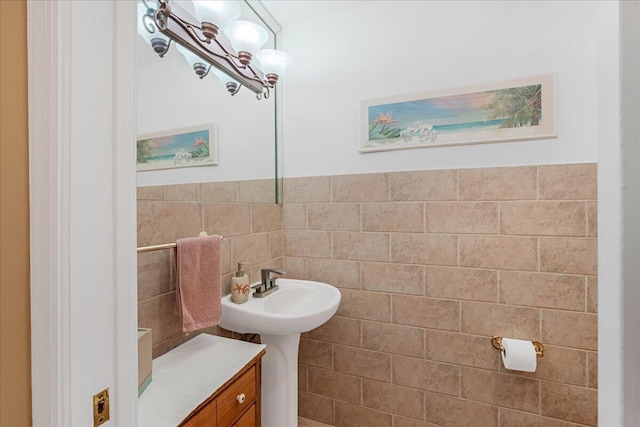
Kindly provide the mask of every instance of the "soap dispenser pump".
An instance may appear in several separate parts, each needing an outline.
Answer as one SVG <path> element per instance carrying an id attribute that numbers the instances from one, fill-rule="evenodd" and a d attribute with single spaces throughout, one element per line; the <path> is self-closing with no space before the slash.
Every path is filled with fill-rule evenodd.
<path id="1" fill-rule="evenodd" d="M 238 262 L 238 268 L 235 274 L 231 279 L 230 289 L 231 293 L 231 298 L 234 303 L 240 304 L 246 302 L 250 294 L 249 277 L 245 274 L 244 270 L 248 264 L 248 262 Z"/>

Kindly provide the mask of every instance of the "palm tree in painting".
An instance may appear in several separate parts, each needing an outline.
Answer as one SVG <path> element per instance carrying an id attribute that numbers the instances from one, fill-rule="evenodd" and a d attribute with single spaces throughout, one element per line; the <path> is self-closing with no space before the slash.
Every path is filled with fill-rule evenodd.
<path id="1" fill-rule="evenodd" d="M 541 84 L 503 89 L 492 91 L 492 96 L 485 108 L 492 111 L 486 119 L 490 120 L 502 118 L 507 118 L 501 125 L 500 128 L 509 128 L 525 126 L 534 126 L 539 124 L 542 112 L 541 97 Z"/>

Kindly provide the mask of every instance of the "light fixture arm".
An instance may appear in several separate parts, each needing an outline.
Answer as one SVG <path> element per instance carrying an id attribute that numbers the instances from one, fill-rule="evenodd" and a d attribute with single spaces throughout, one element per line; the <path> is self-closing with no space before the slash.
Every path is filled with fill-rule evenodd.
<path id="1" fill-rule="evenodd" d="M 156 30 L 155 19 L 155 10 L 149 4 L 147 0 L 142 0 L 142 3 L 144 11 L 143 15 L 140 17 L 142 26 L 148 33 L 152 35 L 148 40 L 148 42 L 156 53 L 162 58 L 168 51 L 171 45 L 172 39 L 167 39 Z"/>
<path id="2" fill-rule="evenodd" d="M 217 38 L 209 39 L 204 36 L 202 28 L 193 22 L 199 22 L 173 1 L 170 6 L 170 0 L 159 0 L 159 7 L 152 16 L 158 29 L 166 36 L 187 48 L 212 66 L 231 77 L 255 93 L 261 95 L 266 91 L 264 98 L 268 98 L 268 91 L 272 84 L 265 80 L 265 76 L 259 69 L 251 64 L 243 65 L 232 48 L 228 47 L 224 41 Z"/>

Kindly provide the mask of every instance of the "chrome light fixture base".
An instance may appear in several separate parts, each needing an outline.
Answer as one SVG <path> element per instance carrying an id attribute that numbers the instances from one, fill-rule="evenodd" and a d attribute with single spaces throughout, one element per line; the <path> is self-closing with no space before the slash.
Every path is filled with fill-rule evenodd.
<path id="1" fill-rule="evenodd" d="M 193 68 L 196 74 L 201 79 L 203 79 L 208 74 L 211 67 L 211 65 L 207 66 L 206 64 L 202 63 L 197 63 L 193 65 Z"/>
<path id="2" fill-rule="evenodd" d="M 159 38 L 153 38 L 151 41 L 151 45 L 154 51 L 155 52 L 162 58 L 168 51 L 172 41 L 171 38 L 168 43 L 163 39 Z"/>
<path id="3" fill-rule="evenodd" d="M 228 91 L 232 96 L 236 94 L 240 89 L 242 86 L 234 82 L 227 82 L 226 85 L 225 85 Z"/>

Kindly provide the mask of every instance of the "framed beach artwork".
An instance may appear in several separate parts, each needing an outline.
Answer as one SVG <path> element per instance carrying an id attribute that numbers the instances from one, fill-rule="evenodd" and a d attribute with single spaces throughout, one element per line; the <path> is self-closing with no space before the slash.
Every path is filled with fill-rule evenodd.
<path id="1" fill-rule="evenodd" d="M 360 152 L 370 152 L 427 147 L 474 144 L 556 138 L 555 113 L 554 74 L 549 74 L 510 81 L 462 88 L 442 90 L 361 102 L 361 137 Z"/>
<path id="2" fill-rule="evenodd" d="M 218 164 L 218 144 L 215 124 L 211 123 L 202 125 L 175 129 L 137 136 L 137 171 L 143 171 L 199 166 L 209 166 Z"/>

